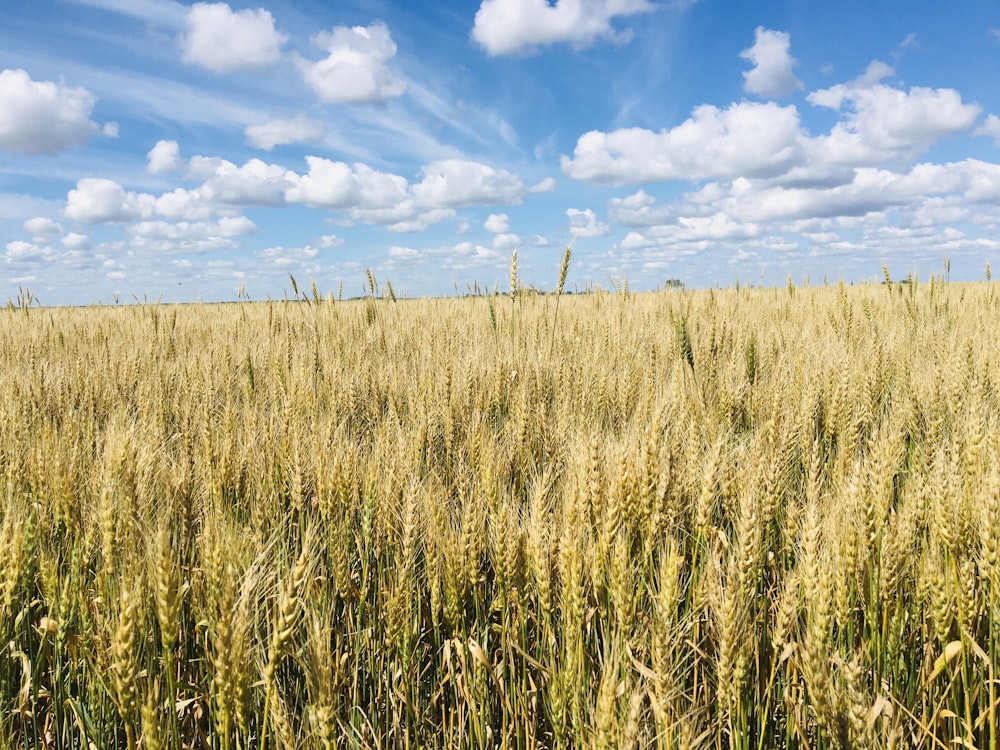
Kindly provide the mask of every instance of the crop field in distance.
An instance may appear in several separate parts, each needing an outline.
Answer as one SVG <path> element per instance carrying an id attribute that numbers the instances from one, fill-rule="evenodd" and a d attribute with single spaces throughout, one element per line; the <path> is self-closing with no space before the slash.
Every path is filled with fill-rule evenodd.
<path id="1" fill-rule="evenodd" d="M 60 309 L 10 304 L 0 317 L 0 747 L 37 748 L 755 748 L 997 748 L 1000 650 L 1000 298 L 992 283 L 893 282 L 881 284 L 544 295 L 531 291 L 406 301 L 370 282 L 368 297 L 351 301 L 296 292 L 296 299 L 223 305 L 137 305 Z"/>

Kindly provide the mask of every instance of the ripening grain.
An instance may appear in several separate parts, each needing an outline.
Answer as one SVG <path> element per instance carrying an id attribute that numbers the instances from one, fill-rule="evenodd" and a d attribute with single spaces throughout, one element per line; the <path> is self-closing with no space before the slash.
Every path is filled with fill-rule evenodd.
<path id="1" fill-rule="evenodd" d="M 381 295 L 373 278 L 369 298 L 215 305 L 7 310 L 0 313 L 0 644 L 0 746 L 194 748 L 304 747 L 711 748 L 996 747 L 1000 637 L 1000 377 L 995 345 L 1000 306 L 990 285 L 908 284 L 636 294 L 540 295 L 519 285 L 514 267 L 510 294 L 412 302 Z"/>

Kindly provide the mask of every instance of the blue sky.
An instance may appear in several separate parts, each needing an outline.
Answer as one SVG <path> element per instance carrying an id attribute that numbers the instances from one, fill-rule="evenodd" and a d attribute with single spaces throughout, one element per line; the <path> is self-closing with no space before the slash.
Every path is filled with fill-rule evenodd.
<path id="1" fill-rule="evenodd" d="M 470 286 L 506 289 L 511 255 L 516 248 L 522 283 L 552 289 L 566 243 L 573 243 L 570 288 L 627 279 L 632 289 L 655 288 L 674 277 L 693 287 L 751 283 L 879 278 L 883 261 L 896 276 L 940 274 L 948 257 L 952 279 L 981 279 L 1000 254 L 1000 3 L 978 2 L 719 2 L 696 0 L 469 0 L 449 3 L 292 0 L 195 4 L 165 0 L 40 0 L 8 4 L 0 31 L 0 301 L 27 287 L 45 304 L 76 304 L 134 297 L 171 301 L 282 297 L 293 274 L 299 283 L 350 296 L 362 293 L 366 268 L 407 296 L 465 293 Z"/>

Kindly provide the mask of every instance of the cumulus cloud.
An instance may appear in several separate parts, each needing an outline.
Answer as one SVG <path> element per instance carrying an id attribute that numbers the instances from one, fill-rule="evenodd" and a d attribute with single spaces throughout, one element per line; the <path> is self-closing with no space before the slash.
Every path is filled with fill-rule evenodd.
<path id="1" fill-rule="evenodd" d="M 640 128 L 621 129 L 610 132 L 592 131 L 579 137 L 572 157 L 562 156 L 562 170 L 572 178 L 599 183 L 639 184 L 670 180 L 701 181 L 715 179 L 779 179 L 788 184 L 836 186 L 852 179 L 854 167 L 906 161 L 918 156 L 942 138 L 970 130 L 981 111 L 978 105 L 963 103 L 957 90 L 914 87 L 905 91 L 880 82 L 892 69 L 881 63 L 872 63 L 864 75 L 854 81 L 809 93 L 809 103 L 836 111 L 841 118 L 828 133 L 813 137 L 802 128 L 797 108 L 774 103 L 740 102 L 721 109 L 706 104 L 696 108 L 689 119 L 674 127 L 656 132 Z"/>
<path id="2" fill-rule="evenodd" d="M 107 125 L 106 130 L 90 119 L 95 99 L 85 88 L 66 86 L 47 81 L 33 81 L 26 71 L 19 69 L 0 70 L 0 151 L 31 154 L 54 154 L 75 146 L 83 145 L 94 135 L 104 132 L 109 136 L 117 133 Z"/>
<path id="3" fill-rule="evenodd" d="M 365 206 L 360 200 L 360 196 L 354 196 L 358 201 L 345 212 L 350 222 L 355 223 L 391 225 L 401 225 L 414 219 L 420 211 L 409 196 L 397 203 L 380 207 Z"/>
<path id="4" fill-rule="evenodd" d="M 529 54 L 546 45 L 566 42 L 581 48 L 589 46 L 599 39 L 606 39 L 620 43 L 629 40 L 630 31 L 616 31 L 612 24 L 613 19 L 649 12 L 655 6 L 647 0 L 557 0 L 553 5 L 547 0 L 484 0 L 476 14 L 472 36 L 490 55 L 506 55 Z"/>
<path id="5" fill-rule="evenodd" d="M 122 222 L 148 216 L 152 213 L 155 203 L 155 197 L 149 194 L 128 192 L 116 182 L 102 178 L 85 178 L 78 181 L 76 188 L 69 191 L 64 212 L 67 218 L 86 224 L 109 223 Z"/>
<path id="6" fill-rule="evenodd" d="M 182 187 L 158 196 L 155 202 L 155 213 L 166 218 L 178 220 L 196 220 L 209 218 L 217 209 L 207 201 L 200 190 L 187 190 Z"/>
<path id="7" fill-rule="evenodd" d="M 395 259 L 415 259 L 419 257 L 420 253 L 417 249 L 395 245 L 389 248 L 388 253 L 388 257 Z"/>
<path id="8" fill-rule="evenodd" d="M 177 171 L 181 165 L 179 154 L 179 147 L 176 141 L 170 140 L 159 140 L 147 154 L 147 164 L 146 171 L 151 174 L 159 174 Z"/>
<path id="9" fill-rule="evenodd" d="M 151 238 L 177 240 L 203 236 L 207 234 L 228 237 L 250 234 L 256 231 L 256 227 L 252 221 L 242 215 L 233 217 L 222 217 L 216 222 L 182 222 L 172 223 L 161 221 L 144 221 L 129 227 L 128 232 L 133 235 Z"/>
<path id="10" fill-rule="evenodd" d="M 608 219 L 631 229 L 614 247 L 623 257 L 642 258 L 643 268 L 658 268 L 692 253 L 717 253 L 735 263 L 750 264 L 778 254 L 840 254 L 856 258 L 893 249 L 911 252 L 984 252 L 1000 242 L 967 234 L 970 225 L 996 232 L 995 210 L 1000 204 L 1000 164 L 971 159 L 940 164 L 915 161 L 942 139 L 969 131 L 1000 139 L 1000 120 L 991 115 L 980 121 L 980 107 L 964 101 L 955 89 L 890 86 L 893 67 L 876 60 L 857 79 L 809 93 L 809 104 L 835 111 L 839 120 L 827 131 L 812 135 L 801 126 L 797 108 L 742 102 L 726 109 L 698 108 L 686 122 L 658 133 L 639 129 L 587 133 L 579 139 L 573 157 L 563 157 L 563 170 L 573 178 L 620 184 L 644 184 L 674 180 L 694 183 L 691 191 L 661 202 L 649 187 L 608 201 Z M 597 219 L 578 215 L 574 218 L 584 227 Z M 766 140 L 757 144 L 753 134 L 763 134 Z"/>
<path id="11" fill-rule="evenodd" d="M 618 246 L 623 249 L 685 246 L 705 249 L 718 243 L 742 241 L 787 233 L 800 234 L 803 242 L 811 246 L 821 243 L 831 250 L 858 251 L 862 246 L 843 240 L 838 231 L 864 231 L 866 237 L 878 236 L 898 248 L 903 237 L 927 236 L 919 227 L 932 227 L 934 234 L 933 242 L 959 240 L 943 236 L 941 226 L 950 222 L 974 222 L 971 207 L 980 204 L 988 214 L 1000 203 L 1000 165 L 970 159 L 946 164 L 921 163 L 901 171 L 871 167 L 857 168 L 850 182 L 832 187 L 791 188 L 775 182 L 741 180 L 710 184 L 669 204 L 660 204 L 642 191 L 613 203 L 627 217 L 642 230 L 630 232 Z M 970 247 L 964 238 L 955 247 Z"/>
<path id="12" fill-rule="evenodd" d="M 486 230 L 494 234 L 498 234 L 508 232 L 510 227 L 509 217 L 505 214 L 490 214 L 483 225 Z"/>
<path id="13" fill-rule="evenodd" d="M 841 163 L 870 164 L 898 157 L 911 158 L 921 153 L 942 138 L 972 129 L 981 110 L 978 105 L 963 103 L 960 94 L 955 89 L 914 87 L 906 91 L 880 83 L 881 79 L 892 73 L 892 68 L 877 61 L 869 66 L 865 74 L 855 81 L 812 92 L 806 97 L 811 104 L 843 113 L 844 117 L 820 143 L 825 152 L 824 159 Z"/>
<path id="14" fill-rule="evenodd" d="M 27 220 L 23 223 L 24 230 L 33 237 L 45 237 L 62 233 L 62 229 L 56 221 L 48 217 L 34 217 Z"/>
<path id="15" fill-rule="evenodd" d="M 304 117 L 298 117 L 288 120 L 278 119 L 257 125 L 248 126 L 245 130 L 245 134 L 247 143 L 263 150 L 270 151 L 277 146 L 298 143 L 317 143 L 324 137 L 325 127 L 322 122 Z"/>
<path id="16" fill-rule="evenodd" d="M 90 248 L 90 239 L 84 234 L 71 232 L 61 238 L 61 242 L 63 246 L 71 250 L 82 250 Z"/>
<path id="17" fill-rule="evenodd" d="M 300 61 L 300 69 L 304 79 L 323 102 L 353 104 L 377 102 L 400 96 L 406 89 L 406 83 L 392 73 L 387 64 L 395 56 L 397 48 L 385 24 L 376 23 L 365 27 L 336 27 L 330 32 L 323 32 L 313 37 L 313 42 L 330 53 L 325 59 L 315 62 Z"/>
<path id="18" fill-rule="evenodd" d="M 68 193 L 64 215 L 71 220 L 91 224 L 145 220 L 140 234 L 150 242 L 163 242 L 173 238 L 164 235 L 165 227 L 173 227 L 172 232 L 188 232 L 191 227 L 203 228 L 210 219 L 233 217 L 236 207 L 298 204 L 341 213 L 351 223 L 378 224 L 393 232 L 423 232 L 433 225 L 456 217 L 456 208 L 473 205 L 510 205 L 520 203 L 527 191 L 517 174 L 480 163 L 456 159 L 433 162 L 423 168 L 420 181 L 412 185 L 404 176 L 377 170 L 361 162 L 348 163 L 311 155 L 305 158 L 307 170 L 302 173 L 254 158 L 239 165 L 222 158 L 198 155 L 183 160 L 174 141 L 159 141 L 148 154 L 147 172 L 176 172 L 182 179 L 199 183 L 195 188 L 179 187 L 159 195 L 131 192 L 112 180 L 86 178 Z"/>
<path id="19" fill-rule="evenodd" d="M 430 254 L 443 269 L 459 271 L 482 267 L 488 265 L 498 265 L 508 262 L 509 257 L 507 253 L 497 248 L 493 248 L 470 242 L 461 242 L 445 250 Z"/>
<path id="20" fill-rule="evenodd" d="M 319 250 L 312 246 L 307 245 L 302 247 L 292 248 L 287 248 L 283 246 L 277 246 L 269 247 L 255 255 L 260 258 L 268 265 L 283 268 L 294 266 L 314 266 L 315 262 L 319 256 Z"/>
<path id="21" fill-rule="evenodd" d="M 440 208 L 421 212 L 410 218 L 386 225 L 387 231 L 399 233 L 414 233 L 427 231 L 433 225 L 455 217 L 456 213 L 453 209 Z"/>
<path id="22" fill-rule="evenodd" d="M 569 230 L 572 238 L 589 238 L 607 235 L 611 233 L 611 228 L 608 224 L 598 221 L 595 212 L 590 209 L 579 210 L 574 208 L 569 208 L 566 212 L 569 222 Z"/>
<path id="23" fill-rule="evenodd" d="M 976 135 L 981 135 L 993 138 L 997 146 L 1000 147 L 1000 117 L 991 114 L 986 119 L 984 123 L 975 131 Z"/>
<path id="24" fill-rule="evenodd" d="M 5 255 L 9 261 L 18 262 L 45 260 L 52 259 L 57 253 L 52 247 L 39 243 L 34 243 L 21 240 L 16 240 L 7 243 Z"/>
<path id="25" fill-rule="evenodd" d="M 696 108 L 689 119 L 674 128 L 655 132 L 641 128 L 620 129 L 611 132 L 591 131 L 579 137 L 572 158 L 563 155 L 561 162 L 562 170 L 574 179 L 613 184 L 632 184 L 669 180 L 696 180 L 743 175 L 764 177 L 780 174 L 801 161 L 806 143 L 806 135 L 800 124 L 798 112 L 794 106 L 783 107 L 773 103 L 739 102 L 723 110 L 711 105 L 702 105 Z"/>
<path id="26" fill-rule="evenodd" d="M 753 63 L 753 68 L 743 73 L 745 91 L 768 99 L 785 96 L 803 87 L 792 71 L 796 61 L 790 55 L 790 35 L 786 32 L 769 30 L 763 27 L 758 27 L 755 31 L 755 42 L 753 46 L 741 52 L 740 57 Z"/>
<path id="27" fill-rule="evenodd" d="M 287 201 L 295 203 L 301 203 L 314 207 L 336 209 L 343 209 L 362 204 L 372 208 L 385 208 L 397 205 L 407 198 L 407 181 L 403 177 L 377 171 L 363 164 L 352 165 L 315 156 L 307 156 L 306 160 L 309 167 L 308 173 L 304 175 L 290 173 L 290 186 L 286 192 Z"/>
<path id="28" fill-rule="evenodd" d="M 419 266 L 432 270 L 436 273 L 443 271 L 466 271 L 505 267 L 509 262 L 509 251 L 498 247 L 464 241 L 450 246 L 418 247 L 395 245 L 389 248 L 385 258 L 380 265 L 380 270 L 387 271 L 401 267 L 411 268 Z"/>
<path id="29" fill-rule="evenodd" d="M 493 239 L 492 244 L 494 248 L 502 250 L 512 250 L 518 248 L 522 243 L 521 237 L 515 233 L 504 232 L 496 235 Z"/>
<path id="30" fill-rule="evenodd" d="M 422 169 L 423 179 L 412 187 L 412 193 L 421 205 L 440 207 L 459 207 L 480 204 L 513 205 L 521 202 L 526 191 L 522 182 L 516 174 L 500 169 L 495 169 L 482 163 L 457 159 L 446 159 L 430 163 Z"/>
<path id="31" fill-rule="evenodd" d="M 182 39 L 183 59 L 187 62 L 221 73 L 247 68 L 260 67 L 277 62 L 281 57 L 281 48 L 287 37 L 276 30 L 273 16 L 265 9 L 233 11 L 227 3 L 195 3 L 186 14 L 186 32 Z"/>
<path id="32" fill-rule="evenodd" d="M 610 219 L 621 225 L 629 227 L 641 227 L 664 223 L 670 220 L 673 215 L 673 209 L 669 206 L 658 204 L 657 199 L 641 189 L 635 193 L 624 198 L 612 198 L 608 204 L 608 214 Z"/>
<path id="33" fill-rule="evenodd" d="M 254 233 L 258 230 L 252 221 L 242 215 L 232 217 L 222 217 L 213 222 L 179 222 L 173 223 L 157 220 L 143 221 L 128 227 L 127 232 L 131 235 L 130 248 L 141 252 L 162 254 L 184 252 L 204 252 L 218 249 L 236 247 L 237 243 L 234 238 Z"/>
<path id="34" fill-rule="evenodd" d="M 195 156 L 189 161 L 187 174 L 189 178 L 205 180 L 199 189 L 202 197 L 208 201 L 232 205 L 280 206 L 285 202 L 284 191 L 292 185 L 291 173 L 283 167 L 256 159 L 251 159 L 239 166 L 227 160 L 216 157 Z"/>

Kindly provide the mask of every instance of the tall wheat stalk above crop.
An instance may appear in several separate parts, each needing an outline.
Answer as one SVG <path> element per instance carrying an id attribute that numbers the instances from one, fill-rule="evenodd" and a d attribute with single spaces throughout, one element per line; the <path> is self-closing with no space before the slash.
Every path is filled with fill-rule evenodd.
<path id="1" fill-rule="evenodd" d="M 562 260 L 556 292 L 556 301 L 552 327 L 552 333 L 550 341 L 549 355 L 550 359 L 554 345 L 555 336 L 558 319 L 559 303 L 562 296 L 565 285 L 569 267 L 572 245 L 568 244 L 565 249 L 564 255 Z"/>

